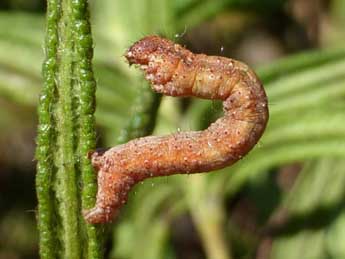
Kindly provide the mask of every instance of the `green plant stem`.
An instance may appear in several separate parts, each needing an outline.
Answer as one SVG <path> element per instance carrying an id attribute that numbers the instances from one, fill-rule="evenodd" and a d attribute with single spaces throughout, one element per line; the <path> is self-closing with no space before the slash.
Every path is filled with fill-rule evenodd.
<path id="1" fill-rule="evenodd" d="M 145 83 L 140 90 L 136 99 L 132 107 L 133 112 L 129 121 L 125 127 L 122 130 L 117 140 L 118 144 L 124 143 L 132 139 L 144 136 L 149 134 L 153 131 L 161 98 L 161 95 L 156 93 L 152 91 L 147 83 Z"/>
<path id="2" fill-rule="evenodd" d="M 87 156 L 88 151 L 95 149 L 96 144 L 95 123 L 94 113 L 95 111 L 95 99 L 96 83 L 94 77 L 92 66 L 93 49 L 87 1 L 79 1 L 75 0 L 71 2 L 74 26 L 75 54 L 75 59 L 76 63 L 75 67 L 78 84 L 75 95 L 79 98 L 78 105 L 79 103 L 79 136 L 78 145 L 80 161 L 79 169 L 82 174 L 82 182 L 83 186 L 82 193 L 82 209 L 90 209 L 94 204 L 97 190 L 96 181 L 96 176 L 93 170 L 90 160 Z M 103 242 L 101 234 L 102 227 L 83 222 L 87 234 L 88 240 L 86 258 L 93 259 L 103 258 Z"/>
<path id="3" fill-rule="evenodd" d="M 225 213 L 223 205 L 223 198 L 220 188 L 214 188 L 215 186 L 210 183 L 208 176 L 198 175 L 191 175 L 192 179 L 185 187 L 185 191 L 190 212 L 201 239 L 208 259 L 232 259 L 230 242 L 227 242 L 224 234 L 225 218 L 226 213 Z M 199 130 L 202 126 L 199 120 L 195 120 L 195 118 L 200 118 L 199 116 L 205 112 L 205 107 L 210 104 L 204 102 L 197 102 L 193 103 L 193 109 L 190 109 L 186 117 L 187 119 L 181 123 L 184 128 L 188 125 Z"/>
<path id="4" fill-rule="evenodd" d="M 192 175 L 193 179 L 186 187 L 187 197 L 191 214 L 194 222 L 202 241 L 208 259 L 232 259 L 229 247 L 225 240 L 224 232 L 225 220 L 225 212 L 223 209 L 223 199 L 220 192 L 211 188 L 207 181 L 206 177 L 198 175 Z"/>
<path id="5" fill-rule="evenodd" d="M 54 229 L 54 207 L 52 185 L 52 180 L 54 168 L 53 165 L 53 158 L 52 154 L 54 146 L 54 119 L 51 112 L 51 108 L 55 101 L 54 94 L 56 85 L 55 80 L 56 67 L 55 56 L 57 49 L 57 23 L 59 12 L 59 5 L 58 1 L 51 0 L 48 5 L 47 14 L 47 24 L 45 46 L 46 57 L 42 69 L 44 81 L 42 92 L 39 99 L 38 112 L 39 125 L 38 127 L 36 156 L 37 162 L 36 187 L 38 203 L 38 211 L 39 247 L 40 255 L 42 259 L 57 258 L 57 243 L 56 233 Z"/>
<path id="6" fill-rule="evenodd" d="M 87 0 L 49 0 L 48 4 L 47 23 L 46 60 L 43 66 L 44 85 L 41 96 L 38 110 L 39 120 L 36 155 L 38 160 L 36 180 L 39 212 L 38 221 L 40 236 L 40 252 L 41 258 L 103 258 L 103 245 L 100 228 L 86 223 L 82 220 L 81 205 L 85 208 L 90 208 L 94 203 L 96 192 L 96 180 L 89 160 L 86 155 L 88 151 L 95 148 L 95 121 L 94 117 L 96 84 L 93 76 L 92 63 L 93 52 Z M 83 187 L 81 195 L 79 183 L 81 179 Z M 61 249 L 57 249 L 61 245 Z"/>
<path id="7" fill-rule="evenodd" d="M 59 38 L 60 40 L 57 52 L 57 59 L 59 60 L 57 77 L 58 85 L 58 93 L 59 99 L 56 113 L 57 121 L 57 129 L 58 133 L 57 140 L 58 147 L 56 159 L 58 181 L 56 186 L 59 203 L 59 215 L 61 218 L 62 229 L 61 233 L 64 247 L 63 253 L 63 258 L 80 258 L 81 254 L 81 245 L 79 225 L 79 209 L 77 181 L 77 174 L 75 160 L 75 138 L 74 125 L 73 88 L 76 82 L 72 79 L 74 71 L 73 58 L 73 20 L 71 10 L 70 1 L 66 0 L 62 0 L 61 5 L 61 18 L 59 21 Z"/>

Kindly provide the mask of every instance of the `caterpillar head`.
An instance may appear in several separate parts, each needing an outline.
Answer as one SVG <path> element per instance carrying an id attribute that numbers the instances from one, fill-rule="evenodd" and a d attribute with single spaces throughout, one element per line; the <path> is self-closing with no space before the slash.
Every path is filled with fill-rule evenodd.
<path id="1" fill-rule="evenodd" d="M 191 90 L 186 91 L 186 88 L 190 88 L 192 80 L 193 82 L 195 72 L 192 65 L 194 58 L 194 54 L 180 45 L 166 39 L 161 38 L 157 36 L 148 36 L 138 41 L 131 46 L 125 55 L 130 65 L 135 64 L 139 65 L 146 75 L 146 79 L 152 84 L 152 88 L 157 92 L 167 95 L 176 96 L 185 96 L 189 95 Z M 179 80 L 178 87 L 175 83 Z"/>
<path id="2" fill-rule="evenodd" d="M 159 52 L 166 49 L 169 49 L 174 43 L 166 39 L 163 39 L 158 36 L 154 35 L 150 35 L 152 36 L 147 36 L 136 42 L 129 48 L 125 54 L 125 56 L 128 61 L 130 65 L 135 64 L 147 66 L 150 61 L 150 58 L 154 53 L 158 51 Z"/>
<path id="3" fill-rule="evenodd" d="M 157 85 L 161 86 L 167 83 L 171 78 L 176 69 L 178 63 L 181 57 L 179 50 L 182 49 L 180 46 L 169 40 L 168 40 L 155 35 L 151 36 L 147 36 L 133 44 L 129 49 L 125 55 L 130 65 L 135 64 L 139 65 L 146 75 L 146 79 L 150 81 L 153 85 L 153 86 Z"/>

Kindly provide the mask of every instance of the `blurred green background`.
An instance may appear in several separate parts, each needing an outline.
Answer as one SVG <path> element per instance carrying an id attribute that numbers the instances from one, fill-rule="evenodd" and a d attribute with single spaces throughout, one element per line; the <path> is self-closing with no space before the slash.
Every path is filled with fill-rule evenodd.
<path id="1" fill-rule="evenodd" d="M 106 258 L 131 259 L 243 259 L 298 259 L 345 258 L 345 53 L 345 0 L 103 0 L 90 2 L 95 51 L 94 65 L 97 84 L 97 110 L 98 146 L 113 146 L 121 136 L 121 130 L 137 109 L 136 96 L 140 96 L 144 81 L 142 76 L 124 62 L 123 53 L 134 41 L 148 34 L 158 33 L 185 45 L 195 52 L 226 56 L 241 60 L 254 67 L 263 82 L 269 98 L 270 122 L 262 140 L 248 156 L 232 167 L 210 174 L 168 177 L 151 179 L 136 187 L 117 221 L 107 233 Z M 38 258 L 38 236 L 35 223 L 36 197 L 34 186 L 35 168 L 34 153 L 37 118 L 36 107 L 39 92 L 42 85 L 41 70 L 44 55 L 43 51 L 45 0 L 1 0 L 0 5 L 0 231 L 0 259 Z M 159 108 L 154 134 L 167 134 L 181 130 L 203 129 L 220 114 L 219 103 L 192 99 L 181 99 L 164 97 Z"/>

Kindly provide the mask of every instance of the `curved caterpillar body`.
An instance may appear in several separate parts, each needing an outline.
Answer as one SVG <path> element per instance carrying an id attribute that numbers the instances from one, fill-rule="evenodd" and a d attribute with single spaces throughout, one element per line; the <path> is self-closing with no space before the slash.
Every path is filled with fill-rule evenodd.
<path id="1" fill-rule="evenodd" d="M 125 56 L 130 64 L 137 64 L 146 73 L 146 79 L 150 81 L 154 90 L 169 96 L 194 96 L 202 98 L 223 100 L 224 116 L 220 118 L 203 131 L 180 132 L 172 135 L 164 136 L 152 136 L 136 139 L 129 142 L 104 151 L 96 151 L 91 154 L 92 163 L 98 174 L 98 189 L 96 206 L 83 214 L 89 223 L 102 223 L 110 221 L 126 201 L 129 191 L 136 183 L 150 177 L 163 176 L 179 173 L 194 173 L 205 172 L 226 167 L 234 163 L 249 152 L 261 137 L 268 121 L 268 115 L 267 98 L 261 83 L 253 71 L 246 64 L 227 58 L 193 53 L 172 41 L 155 36 L 148 36 L 135 43 L 127 52 Z"/>

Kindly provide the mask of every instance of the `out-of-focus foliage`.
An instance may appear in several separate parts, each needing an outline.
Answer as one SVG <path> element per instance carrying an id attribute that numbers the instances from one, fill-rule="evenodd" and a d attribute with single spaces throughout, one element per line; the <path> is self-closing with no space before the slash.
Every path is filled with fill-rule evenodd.
<path id="1" fill-rule="evenodd" d="M 269 98 L 270 118 L 267 130 L 255 149 L 244 159 L 232 167 L 210 174 L 195 175 L 153 179 L 137 186 L 112 230 L 112 242 L 109 257 L 134 259 L 187 258 L 187 253 L 181 255 L 181 250 L 188 251 L 181 244 L 183 236 L 187 236 L 186 243 L 193 247 L 187 239 L 197 239 L 196 251 L 190 252 L 190 256 L 206 257 L 211 259 L 242 258 L 271 258 L 275 259 L 310 258 L 316 259 L 344 257 L 345 227 L 344 210 L 345 140 L 344 112 L 345 80 L 344 16 L 345 8 L 342 0 L 332 0 L 322 14 L 318 48 L 284 57 L 277 61 L 270 61 L 264 66 L 258 65 L 256 70 L 263 82 Z M 216 0 L 175 0 L 106 0 L 91 2 L 95 51 L 94 66 L 97 83 L 97 107 L 96 116 L 101 146 L 110 146 L 129 137 L 122 129 L 126 125 L 140 125 L 142 117 L 130 117 L 135 110 L 134 100 L 147 86 L 142 77 L 125 63 L 122 54 L 132 42 L 147 34 L 158 33 L 185 43 L 192 48 L 208 47 L 207 41 L 216 42 L 212 37 L 205 42 L 198 41 L 203 35 L 200 31 L 210 30 L 210 35 L 219 35 L 229 46 L 221 43 L 225 50 L 223 54 L 237 53 L 228 50 L 256 31 L 275 34 L 281 46 L 288 45 L 282 52 L 291 49 L 291 42 L 300 40 L 290 31 L 298 25 L 292 13 L 286 12 L 288 7 L 302 1 Z M 40 13 L 3 10 L 0 14 L 0 106 L 1 143 L 24 127 L 31 127 L 36 118 L 34 112 L 42 82 L 41 75 L 41 66 L 43 58 L 44 16 Z M 205 128 L 219 113 L 219 104 L 200 100 L 182 101 L 165 97 L 160 108 L 155 134 L 171 133 L 179 128 L 185 130 Z M 33 228 L 25 228 L 26 217 L 16 226 L 9 218 L 12 212 L 0 212 L 0 257 L 13 253 L 15 242 L 5 238 L 2 233 L 10 233 L 14 229 L 26 233 L 18 242 L 22 256 L 27 254 L 31 240 L 26 241 Z M 282 172 L 292 163 L 302 170 L 292 170 L 291 174 L 297 174 L 291 188 L 280 187 L 279 178 L 288 179 Z M 270 28 L 278 16 L 282 27 L 279 31 Z M 218 31 L 217 27 L 230 28 L 225 36 Z M 234 25 L 225 21 L 240 21 L 237 30 Z M 255 43 L 251 51 L 262 52 Z M 187 219 L 191 217 L 193 228 Z"/>

